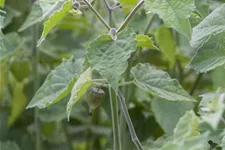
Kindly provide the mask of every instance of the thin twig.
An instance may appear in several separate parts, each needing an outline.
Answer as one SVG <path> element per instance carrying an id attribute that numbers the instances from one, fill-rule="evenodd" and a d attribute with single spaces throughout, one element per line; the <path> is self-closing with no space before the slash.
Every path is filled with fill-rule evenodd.
<path id="1" fill-rule="evenodd" d="M 87 5 L 89 8 L 94 14 L 103 25 L 109 32 L 111 28 L 110 26 L 109 26 L 107 22 L 105 22 L 105 21 L 101 16 L 95 9 L 87 0 L 83 0 Z"/>
<path id="2" fill-rule="evenodd" d="M 126 18 L 119 28 L 118 27 L 117 33 L 118 33 L 125 28 L 135 14 L 144 3 L 144 0 L 139 1 L 138 3 Z"/>
<path id="3" fill-rule="evenodd" d="M 142 144 L 140 142 L 137 136 L 132 123 L 130 116 L 128 112 L 128 110 L 125 103 L 125 100 L 121 92 L 119 90 L 118 92 L 118 96 L 120 103 L 120 105 L 124 114 L 124 116 L 126 120 L 131 136 L 132 140 L 136 146 L 138 150 L 143 150 Z"/>
<path id="4" fill-rule="evenodd" d="M 150 18 L 148 23 L 144 32 L 144 35 L 147 35 L 150 28 L 154 19 L 156 15 L 154 14 L 152 14 L 151 18 Z"/>
<path id="5" fill-rule="evenodd" d="M 121 144 L 120 133 L 119 122 L 118 115 L 118 111 L 117 96 L 115 92 L 111 87 L 110 85 L 109 88 L 109 92 L 110 100 L 111 110 L 112 120 L 113 136 L 113 150 L 121 150 Z"/>

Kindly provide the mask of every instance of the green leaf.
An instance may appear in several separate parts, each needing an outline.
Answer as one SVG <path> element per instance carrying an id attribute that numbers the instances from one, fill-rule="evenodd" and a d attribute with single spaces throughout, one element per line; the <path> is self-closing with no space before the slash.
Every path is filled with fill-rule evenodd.
<path id="1" fill-rule="evenodd" d="M 4 51 L 4 49 L 0 49 L 0 54 L 1 52 L 0 58 L 0 62 L 5 61 L 6 61 L 13 56 L 19 52 L 22 48 L 24 44 L 20 37 L 17 33 L 8 33 L 10 34 L 6 34 L 3 38 L 3 41 L 5 49 Z"/>
<path id="2" fill-rule="evenodd" d="M 165 99 L 173 101 L 195 101 L 195 99 L 193 98 L 184 90 L 176 79 L 171 79 L 171 78 L 168 73 L 161 70 L 156 69 L 156 67 L 152 66 L 151 65 L 146 63 L 147 64 L 139 64 L 132 68 L 131 71 L 135 79 L 135 84 L 140 88 L 150 93 L 158 96 Z"/>
<path id="3" fill-rule="evenodd" d="M 175 64 L 176 58 L 176 44 L 172 36 L 171 32 L 168 28 L 164 26 L 159 26 L 161 27 L 158 27 L 155 33 L 155 37 L 156 41 L 158 44 L 160 49 L 165 56 L 166 56 L 170 63 L 170 67 L 172 68 Z"/>
<path id="4" fill-rule="evenodd" d="M 30 71 L 30 61 L 28 60 L 23 59 L 13 58 L 13 60 L 11 60 L 10 69 L 11 72 L 16 79 L 17 81 L 21 82 L 29 75 Z"/>
<path id="5" fill-rule="evenodd" d="M 159 124 L 163 129 L 166 133 L 172 135 L 173 133 L 173 131 L 178 121 L 186 112 L 187 111 L 192 109 L 194 105 L 190 102 L 180 101 L 168 101 L 158 97 L 155 97 L 151 102 L 152 110 L 156 119 Z"/>
<path id="6" fill-rule="evenodd" d="M 154 45 L 151 39 L 152 38 L 147 37 L 149 36 L 143 35 L 138 35 L 137 34 L 136 39 L 138 43 L 138 45 L 136 46 L 141 47 L 147 47 L 147 48 L 155 50 L 159 50 L 159 48 Z"/>
<path id="7" fill-rule="evenodd" d="M 191 31 L 191 27 L 188 19 L 190 16 L 193 10 L 195 9 L 194 0 L 148 0 L 146 1 L 145 2 L 145 8 L 148 13 L 152 12 L 153 13 L 157 13 L 162 20 L 163 18 L 164 23 L 168 26 L 175 29 L 177 31 L 184 35 L 186 38 L 190 39 Z"/>
<path id="8" fill-rule="evenodd" d="M 222 150 L 225 150 L 225 136 L 224 136 L 221 143 Z"/>
<path id="9" fill-rule="evenodd" d="M 221 14 L 225 14 L 225 4 L 224 4 L 215 10 L 209 15 L 200 23 L 195 27 L 194 26 L 193 31 L 190 43 L 192 47 L 197 48 L 201 47 L 202 44 L 204 44 L 204 42 L 208 41 L 208 40 L 212 35 L 216 35 L 217 34 L 225 31 L 225 15 L 221 15 Z"/>
<path id="10" fill-rule="evenodd" d="M 223 116 L 223 112 L 225 111 L 225 91 L 216 90 L 218 91 L 215 93 L 207 93 L 203 95 L 201 95 L 202 99 L 199 105 L 200 109 L 201 117 L 203 120 L 204 121 L 208 123 L 214 130 L 217 129 L 218 126 L 220 121 Z"/>
<path id="11" fill-rule="evenodd" d="M 70 113 L 72 109 L 72 106 L 77 102 L 79 102 L 77 101 L 81 99 L 80 98 L 84 95 L 87 90 L 91 85 L 93 83 L 92 78 L 92 69 L 89 67 L 86 71 L 81 74 L 76 83 L 75 83 L 71 92 L 71 96 L 67 104 L 67 111 L 68 121 L 69 119 Z"/>
<path id="12" fill-rule="evenodd" d="M 65 1 L 61 9 L 57 11 L 54 12 L 44 24 L 44 26 L 42 34 L 40 39 L 39 40 L 37 45 L 39 46 L 45 39 L 50 31 L 67 15 L 72 8 L 72 0 L 68 0 L 66 1 Z"/>
<path id="13" fill-rule="evenodd" d="M 6 0 L 0 0 L 0 7 L 4 7 L 5 1 Z"/>
<path id="14" fill-rule="evenodd" d="M 212 35 L 206 43 L 204 43 L 202 47 L 197 51 L 195 55 L 187 66 L 195 69 L 199 72 L 207 72 L 215 68 L 224 64 L 225 64 L 225 32 L 223 32 L 216 35 Z"/>
<path id="15" fill-rule="evenodd" d="M 21 27 L 20 26 L 19 32 L 20 32 L 37 23 L 42 21 L 46 18 L 52 15 L 55 11 L 59 10 L 63 3 L 64 2 L 58 1 L 57 1 L 54 3 L 49 3 L 41 1 L 36 1 L 32 6 L 31 12 L 30 13 L 28 17 Z"/>
<path id="16" fill-rule="evenodd" d="M 180 118 L 177 124 L 175 129 L 174 130 L 174 139 L 178 141 L 188 140 L 189 139 L 193 137 L 199 136 L 200 135 L 199 128 L 199 119 L 195 114 L 193 111 L 189 111 L 181 118 Z"/>
<path id="17" fill-rule="evenodd" d="M 13 91 L 12 106 L 10 115 L 8 121 L 8 126 L 11 127 L 18 118 L 21 115 L 25 108 L 28 100 L 23 90 L 24 90 L 24 87 L 26 83 L 26 81 L 22 82 L 17 82 L 13 83 Z"/>
<path id="18" fill-rule="evenodd" d="M 137 3 L 139 1 L 135 0 L 119 0 L 119 1 L 123 7 L 125 12 L 128 13 L 130 10 L 131 12 L 132 7 L 134 7 Z"/>
<path id="19" fill-rule="evenodd" d="M 6 141 L 4 142 L 0 141 L 0 149 L 3 150 L 20 150 L 20 149 L 16 143 L 11 141 Z"/>
<path id="20" fill-rule="evenodd" d="M 211 73 L 211 77 L 213 84 L 213 89 L 216 90 L 217 90 L 218 87 L 224 88 L 225 90 L 225 80 L 223 78 L 225 75 L 225 67 L 223 66 L 219 67 L 218 67 L 214 69 Z"/>
<path id="21" fill-rule="evenodd" d="M 134 30 L 130 29 L 126 29 L 122 31 L 117 35 L 117 40 L 112 40 L 110 36 L 108 35 L 102 35 L 92 42 L 91 42 L 89 47 L 87 50 L 87 56 L 89 63 L 93 69 L 97 70 L 101 75 L 102 77 L 107 79 L 107 80 L 111 85 L 114 90 L 117 91 L 118 82 L 120 78 L 120 76 L 126 69 L 128 65 L 127 60 L 134 51 L 136 50 L 137 46 L 136 35 Z"/>
<path id="22" fill-rule="evenodd" d="M 83 60 L 81 59 L 74 60 L 73 56 L 68 60 L 63 60 L 63 62 L 55 69 L 50 72 L 42 86 L 39 89 L 36 93 L 27 107 L 28 108 L 36 107 L 43 108 L 48 106 L 57 102 L 70 93 L 74 84 L 79 76 L 80 73 L 82 69 Z"/>

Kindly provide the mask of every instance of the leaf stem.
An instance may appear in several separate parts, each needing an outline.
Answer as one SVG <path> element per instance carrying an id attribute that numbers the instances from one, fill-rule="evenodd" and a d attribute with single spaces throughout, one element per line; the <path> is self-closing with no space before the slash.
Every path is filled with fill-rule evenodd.
<path id="1" fill-rule="evenodd" d="M 135 14 L 144 3 L 144 0 L 139 1 L 138 3 L 133 9 L 130 13 L 126 18 L 122 24 L 120 26 L 117 31 L 117 33 L 118 33 L 125 28 Z"/>
<path id="2" fill-rule="evenodd" d="M 121 144 L 120 133 L 119 124 L 118 111 L 117 96 L 115 92 L 111 87 L 110 85 L 109 87 L 109 92 L 110 100 L 111 110 L 112 120 L 113 136 L 113 150 L 121 150 Z"/>
<path id="3" fill-rule="evenodd" d="M 196 90 L 197 87 L 199 82 L 202 77 L 203 74 L 201 72 L 197 77 L 189 93 L 191 95 L 193 95 L 195 90 Z"/>
<path id="4" fill-rule="evenodd" d="M 83 0 L 89 8 L 94 14 L 103 25 L 109 32 L 111 28 L 110 26 L 109 26 L 107 22 L 105 22 L 105 21 L 101 16 L 95 9 L 87 0 Z"/>
<path id="5" fill-rule="evenodd" d="M 109 84 L 105 83 L 99 83 L 98 80 L 95 79 L 91 81 L 95 82 L 94 85 L 103 87 L 108 88 L 109 86 Z M 120 87 L 123 86 L 127 86 L 135 83 L 133 82 L 135 81 L 129 81 L 120 83 L 119 84 L 118 86 Z M 102 81 L 100 80 L 99 80 L 100 82 Z"/>
<path id="6" fill-rule="evenodd" d="M 120 103 L 120 105 L 124 114 L 125 119 L 127 123 L 131 136 L 132 140 L 136 146 L 138 150 L 143 150 L 142 144 L 140 142 L 137 136 L 132 123 L 130 116 L 128 112 L 128 110 L 126 106 L 125 100 L 121 92 L 119 90 L 118 92 L 118 96 Z"/>

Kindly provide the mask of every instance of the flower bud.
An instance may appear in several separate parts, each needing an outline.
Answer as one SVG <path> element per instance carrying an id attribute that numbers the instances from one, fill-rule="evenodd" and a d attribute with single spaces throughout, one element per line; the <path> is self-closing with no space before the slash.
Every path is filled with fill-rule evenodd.
<path id="1" fill-rule="evenodd" d="M 78 9 L 80 8 L 80 3 L 75 1 L 72 6 L 73 8 L 77 10 Z"/>
<path id="2" fill-rule="evenodd" d="M 111 28 L 110 31 L 109 35 L 110 35 L 113 40 L 116 40 L 117 38 L 117 30 L 115 28 Z"/>

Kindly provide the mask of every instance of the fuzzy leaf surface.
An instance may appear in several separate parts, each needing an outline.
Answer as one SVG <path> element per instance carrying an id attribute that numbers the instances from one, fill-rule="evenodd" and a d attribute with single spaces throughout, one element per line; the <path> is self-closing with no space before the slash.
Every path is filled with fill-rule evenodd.
<path id="1" fill-rule="evenodd" d="M 195 99 L 190 96 L 182 87 L 176 79 L 171 79 L 171 78 L 168 73 L 161 70 L 156 69 L 156 67 L 152 66 L 151 65 L 146 63 L 147 64 L 139 64 L 132 68 L 131 71 L 135 79 L 135 84 L 140 88 L 154 95 L 156 95 L 162 98 L 173 101 L 195 101 Z"/>
<path id="2" fill-rule="evenodd" d="M 56 68 L 50 72 L 42 86 L 39 89 L 36 93 L 27 107 L 28 108 L 36 107 L 43 108 L 47 107 L 48 106 L 57 102 L 67 95 L 69 94 L 72 89 L 74 84 L 79 76 L 80 73 L 82 69 L 83 60 L 79 59 L 76 60 L 75 61 L 73 57 L 68 60 L 63 60 L 63 62 Z"/>

